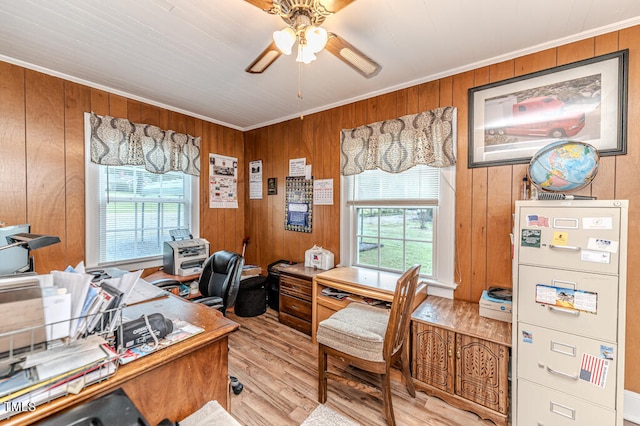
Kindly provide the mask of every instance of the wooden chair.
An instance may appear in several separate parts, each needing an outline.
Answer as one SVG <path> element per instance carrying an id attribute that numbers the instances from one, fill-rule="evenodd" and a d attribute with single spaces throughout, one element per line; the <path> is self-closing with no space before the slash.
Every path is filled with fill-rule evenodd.
<path id="1" fill-rule="evenodd" d="M 319 323 L 316 335 L 318 343 L 318 401 L 325 404 L 327 397 L 327 378 L 352 386 L 368 393 L 382 393 L 384 411 L 388 425 L 395 425 L 390 386 L 390 377 L 391 369 L 399 360 L 401 369 L 409 394 L 415 398 L 415 390 L 410 372 L 408 337 L 412 303 L 415 296 L 419 274 L 420 265 L 414 265 L 401 276 L 397 283 L 390 311 L 382 308 L 354 302 L 325 320 Z M 380 375 L 380 389 L 355 382 L 327 370 L 327 355 L 334 356 L 359 369 Z"/>

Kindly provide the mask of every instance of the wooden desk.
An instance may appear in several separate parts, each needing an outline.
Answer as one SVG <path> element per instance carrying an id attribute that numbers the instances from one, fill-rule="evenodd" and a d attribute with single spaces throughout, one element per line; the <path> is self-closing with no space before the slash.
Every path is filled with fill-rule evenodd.
<path id="1" fill-rule="evenodd" d="M 200 274 L 195 274 L 186 276 L 174 275 L 169 274 L 161 270 L 159 270 L 143 278 L 147 281 L 151 282 L 162 279 L 170 279 L 175 280 L 179 282 L 187 282 L 199 279 Z"/>
<path id="2" fill-rule="evenodd" d="M 279 290 L 279 321 L 308 335 L 311 335 L 312 329 L 312 280 L 315 275 L 325 272 L 323 270 L 305 267 L 303 263 L 299 263 L 280 269 Z"/>
<path id="3" fill-rule="evenodd" d="M 155 272 L 143 278 L 147 281 L 151 283 L 151 282 L 164 279 L 173 280 L 183 283 L 198 280 L 201 274 L 195 274 L 186 276 L 174 275 L 169 274 L 161 270 Z M 194 293 L 190 293 L 180 297 L 187 299 L 192 299 L 196 298 L 201 297 L 200 292 Z M 180 296 L 178 287 L 173 289 L 167 290 L 173 294 Z"/>
<path id="4" fill-rule="evenodd" d="M 197 410 L 210 400 L 216 400 L 224 407 L 228 407 L 228 334 L 240 328 L 238 324 L 222 316 L 219 311 L 172 296 L 129 307 L 124 311 L 124 315 L 130 318 L 137 318 L 144 313 L 162 312 L 167 318 L 179 318 L 203 328 L 204 332 L 125 365 L 120 366 L 116 374 L 107 380 L 87 387 L 78 394 L 55 399 L 49 403 L 38 406 L 33 412 L 26 412 L 0 422 L 0 426 L 31 424 L 69 408 L 109 393 L 121 386 L 149 423 L 155 425 L 165 418 L 175 421 L 181 420 Z"/>
<path id="5" fill-rule="evenodd" d="M 313 277 L 312 300 L 312 341 L 316 343 L 316 334 L 318 323 L 327 318 L 332 314 L 352 302 L 346 299 L 340 300 L 321 295 L 323 288 L 330 287 L 345 292 L 360 296 L 389 302 L 393 301 L 394 293 L 400 274 L 350 267 L 340 267 L 323 272 Z M 418 284 L 416 295 L 413 302 L 412 311 L 424 301 L 427 296 L 427 284 Z"/>

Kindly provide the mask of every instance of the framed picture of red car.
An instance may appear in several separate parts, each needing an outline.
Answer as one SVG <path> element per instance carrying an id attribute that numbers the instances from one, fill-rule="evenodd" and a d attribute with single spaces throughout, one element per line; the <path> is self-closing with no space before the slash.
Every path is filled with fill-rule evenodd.
<path id="1" fill-rule="evenodd" d="M 469 89 L 469 135 L 468 168 L 521 163 L 528 163 L 537 151 L 551 142 L 566 139 L 582 141 L 593 145 L 601 156 L 626 154 L 627 89 L 628 71 L 628 49 L 577 62 Z"/>

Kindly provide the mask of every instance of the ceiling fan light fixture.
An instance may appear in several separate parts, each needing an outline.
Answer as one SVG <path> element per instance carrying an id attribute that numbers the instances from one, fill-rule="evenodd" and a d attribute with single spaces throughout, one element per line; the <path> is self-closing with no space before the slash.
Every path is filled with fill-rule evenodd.
<path id="1" fill-rule="evenodd" d="M 282 30 L 273 32 L 273 38 L 276 45 L 281 52 L 286 55 L 291 55 L 293 45 L 297 39 L 295 31 L 291 27 L 287 27 Z"/>
<path id="2" fill-rule="evenodd" d="M 305 28 L 305 38 L 307 43 L 307 47 L 314 53 L 317 53 L 324 49 L 328 39 L 328 35 L 326 30 L 322 28 L 311 25 Z"/>
<path id="3" fill-rule="evenodd" d="M 317 58 L 314 53 L 307 45 L 298 43 L 298 55 L 296 59 L 297 62 L 300 62 L 308 65 L 309 64 Z"/>

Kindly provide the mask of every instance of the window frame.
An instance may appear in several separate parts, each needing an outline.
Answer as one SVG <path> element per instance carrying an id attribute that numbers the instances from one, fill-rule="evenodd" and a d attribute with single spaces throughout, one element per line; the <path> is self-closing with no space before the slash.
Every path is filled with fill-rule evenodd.
<path id="1" fill-rule="evenodd" d="M 453 292 L 457 287 L 455 280 L 455 204 L 456 196 L 455 181 L 456 173 L 455 166 L 437 169 L 440 174 L 439 199 L 434 211 L 433 248 L 433 276 L 426 276 L 421 273 L 421 280 L 429 285 L 429 294 L 453 298 Z M 405 208 L 434 206 L 433 202 L 421 202 L 414 200 L 403 201 L 401 206 L 397 200 L 385 200 L 374 203 L 371 201 L 348 204 L 347 199 L 349 189 L 347 177 L 341 175 L 340 182 L 341 199 L 340 208 L 340 266 L 346 266 L 374 270 L 386 270 L 356 264 L 357 254 L 357 237 L 356 208 L 361 207 L 377 208 L 395 206 Z"/>
<path id="2" fill-rule="evenodd" d="M 99 263 L 100 202 L 99 190 L 99 177 L 100 167 L 107 167 L 91 162 L 90 147 L 91 128 L 90 123 L 90 113 L 84 112 L 85 142 L 85 267 L 90 268 L 116 267 L 126 270 L 133 270 L 163 266 L 163 255 L 152 256 L 111 262 Z M 190 232 L 195 237 L 199 237 L 199 212 L 200 208 L 199 185 L 200 178 L 196 176 L 186 175 L 190 182 L 191 212 L 190 219 L 191 223 Z"/>

